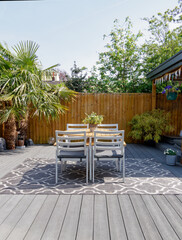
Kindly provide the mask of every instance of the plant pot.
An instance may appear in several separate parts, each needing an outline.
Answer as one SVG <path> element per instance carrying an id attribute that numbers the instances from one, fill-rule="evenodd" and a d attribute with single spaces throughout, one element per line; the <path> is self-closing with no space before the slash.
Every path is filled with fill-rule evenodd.
<path id="1" fill-rule="evenodd" d="M 153 140 L 146 140 L 148 141 L 144 141 L 144 144 L 148 146 L 155 147 L 156 146 L 156 142 Z"/>
<path id="2" fill-rule="evenodd" d="M 97 127 L 98 124 L 89 124 L 90 132 L 94 132 L 94 131 Z"/>
<path id="3" fill-rule="evenodd" d="M 166 164 L 172 166 L 176 165 L 176 155 L 166 155 Z"/>
<path id="4" fill-rule="evenodd" d="M 168 100 L 176 100 L 178 95 L 177 92 L 170 92 L 166 95 L 167 99 Z"/>
<path id="5" fill-rule="evenodd" d="M 18 146 L 24 146 L 24 140 L 22 139 L 18 139 Z"/>

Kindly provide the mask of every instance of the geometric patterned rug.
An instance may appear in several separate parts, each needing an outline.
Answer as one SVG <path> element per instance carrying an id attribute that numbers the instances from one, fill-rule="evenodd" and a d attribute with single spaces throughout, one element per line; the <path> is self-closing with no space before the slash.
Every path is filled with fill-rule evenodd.
<path id="1" fill-rule="evenodd" d="M 85 183 L 85 167 L 84 163 L 71 164 L 67 164 L 66 172 L 65 170 L 61 176 L 59 168 L 59 175 L 58 184 L 55 186 L 55 159 L 35 158 L 27 159 L 20 165 L 5 176 L 0 181 L 0 194 L 68 194 L 182 194 L 182 182 L 169 171 L 165 169 L 161 163 L 158 163 L 148 158 L 144 159 L 138 158 L 126 158 L 126 172 L 125 183 L 123 183 L 122 177 L 122 173 L 116 171 L 115 164 L 113 161 L 102 161 L 97 164 L 97 168 L 95 170 L 95 183 L 89 182 L 88 186 Z"/>

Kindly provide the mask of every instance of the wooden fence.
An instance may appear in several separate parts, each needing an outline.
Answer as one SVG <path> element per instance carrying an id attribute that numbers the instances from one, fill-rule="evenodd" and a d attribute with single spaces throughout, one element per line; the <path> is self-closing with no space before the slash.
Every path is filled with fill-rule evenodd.
<path id="1" fill-rule="evenodd" d="M 176 100 L 171 101 L 166 98 L 165 94 L 157 94 L 157 108 L 162 109 L 166 111 L 171 113 L 171 123 L 174 128 L 174 129 L 170 134 L 170 135 L 179 136 L 180 132 L 182 129 L 182 94 L 178 94 L 178 96 Z"/>
<path id="2" fill-rule="evenodd" d="M 125 129 L 125 138 L 128 143 L 132 140 L 127 137 L 129 130 L 128 123 L 134 115 L 143 113 L 152 109 L 152 94 L 148 93 L 133 93 L 129 94 L 125 93 L 119 94 L 102 94 L 79 94 L 76 100 L 68 104 L 67 102 L 68 111 L 55 121 L 48 122 L 44 119 L 40 120 L 36 117 L 29 119 L 28 137 L 33 139 L 34 143 L 47 143 L 49 138 L 55 136 L 55 130 L 66 130 L 66 123 L 81 123 L 85 117 L 85 113 L 89 114 L 93 111 L 104 116 L 104 123 L 119 123 L 119 129 Z M 182 94 L 179 94 L 177 100 L 173 101 L 167 100 L 165 95 L 161 94 L 157 94 L 157 108 L 163 109 L 167 111 L 171 112 L 171 122 L 174 127 L 174 131 L 170 135 L 178 135 L 182 129 Z M 2 126 L 0 126 L 0 136 L 3 136 Z"/>
<path id="3" fill-rule="evenodd" d="M 130 139 L 127 137 L 129 130 L 128 122 L 131 120 L 134 115 L 142 113 L 146 111 L 150 111 L 152 106 L 151 101 L 151 94 L 145 93 L 147 94 L 130 93 L 132 94 L 102 94 L 79 94 L 76 100 L 67 105 L 69 109 L 65 114 L 60 116 L 59 120 L 49 122 L 49 123 L 44 120 L 40 120 L 37 118 L 30 119 L 29 124 L 29 129 L 28 136 L 33 139 L 34 143 L 47 143 L 49 137 L 55 137 L 55 129 L 66 130 L 66 123 L 82 123 L 82 121 L 85 117 L 85 113 L 89 114 L 93 111 L 104 116 L 104 123 L 119 123 L 119 129 L 125 129 L 125 139 L 129 142 Z"/>

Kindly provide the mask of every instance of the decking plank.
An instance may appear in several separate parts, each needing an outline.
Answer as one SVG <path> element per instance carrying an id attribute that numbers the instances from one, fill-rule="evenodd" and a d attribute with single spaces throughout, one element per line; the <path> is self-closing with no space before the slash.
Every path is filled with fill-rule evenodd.
<path id="1" fill-rule="evenodd" d="M 58 200 L 56 204 L 50 219 L 47 225 L 44 233 L 41 239 L 41 240 L 45 240 L 58 239 L 62 226 L 65 216 L 69 202 L 70 198 L 70 195 L 60 195 Z"/>
<path id="2" fill-rule="evenodd" d="M 178 215 L 174 209 L 164 196 L 159 195 L 157 196 L 154 195 L 154 198 L 158 204 L 161 209 L 163 213 L 166 217 L 170 223 L 170 224 L 173 228 L 176 234 L 178 235 L 179 239 L 182 239 L 182 220 L 179 215 Z"/>
<path id="3" fill-rule="evenodd" d="M 0 208 L 13 196 L 9 194 L 5 195 L 0 195 Z"/>
<path id="4" fill-rule="evenodd" d="M 182 202 L 182 195 L 176 195 L 178 199 Z"/>
<path id="5" fill-rule="evenodd" d="M 22 217 L 13 230 L 8 237 L 7 240 L 13 240 L 17 239 L 19 240 L 23 240 L 25 236 L 33 222 L 39 211 L 45 200 L 47 196 L 45 195 L 37 195 L 33 200 L 30 205 L 27 209 L 27 210 Z"/>
<path id="6" fill-rule="evenodd" d="M 6 204 L 3 205 L 0 210 L 0 224 L 4 223 L 3 222 L 11 212 L 16 206 L 21 199 L 22 199 L 23 195 L 19 195 L 17 196 L 15 195 L 7 201 Z"/>
<path id="7" fill-rule="evenodd" d="M 141 227 L 146 240 L 160 240 L 162 239 L 159 233 L 157 228 L 156 228 L 155 224 L 148 211 L 140 195 L 130 195 L 130 198 L 132 202 L 134 208 Z"/>
<path id="8" fill-rule="evenodd" d="M 45 153 L 46 151 L 46 146 L 42 146 L 44 145 L 40 146 L 34 146 L 23 149 L 16 149 L 12 151 L 1 152 L 0 155 L 0 178 L 2 178 L 4 176 L 19 165 L 20 164 L 26 159 L 29 158 L 37 157 L 39 153 L 43 153 L 45 157 L 47 157 Z M 49 148 L 49 149 L 51 152 L 54 150 Z"/>
<path id="9" fill-rule="evenodd" d="M 109 224 L 111 239 L 118 239 L 127 240 L 127 238 L 124 224 L 123 219 L 121 212 L 119 203 L 117 195 L 108 195 L 106 196 L 108 212 Z"/>
<path id="10" fill-rule="evenodd" d="M 181 218 L 182 218 L 182 203 L 177 196 L 173 195 L 165 195 L 165 197 L 169 202 L 169 204 L 170 202 L 172 206 Z"/>
<path id="11" fill-rule="evenodd" d="M 20 200 L 16 206 L 11 212 L 8 216 L 0 226 L 0 239 L 2 240 L 6 239 L 22 216 L 27 209 L 30 204 L 35 196 L 31 195 L 26 195 Z"/>
<path id="12" fill-rule="evenodd" d="M 95 195 L 94 213 L 94 239 L 104 240 L 108 240 L 110 239 L 110 235 L 108 222 L 108 218 L 106 202 L 106 196 L 104 195 Z"/>
<path id="13" fill-rule="evenodd" d="M 144 237 L 138 221 L 134 210 L 132 204 L 128 195 L 120 195 L 118 196 L 120 205 L 121 211 L 123 215 L 125 225 L 127 236 L 129 240 L 137 239 L 144 240 Z"/>
<path id="14" fill-rule="evenodd" d="M 78 224 L 77 238 L 75 239 L 80 240 L 92 240 L 93 238 L 93 222 L 94 204 L 94 195 L 84 195 L 83 197 L 81 210 L 80 213 L 79 226 Z M 88 226 L 90 227 L 87 227 Z"/>
<path id="15" fill-rule="evenodd" d="M 81 205 L 82 200 L 82 196 L 80 195 L 72 195 L 70 200 L 66 215 L 64 220 L 61 232 L 59 238 L 61 240 L 72 240 L 76 238 L 77 229 L 78 225 L 79 218 Z"/>
<path id="16" fill-rule="evenodd" d="M 56 195 L 48 195 L 48 196 L 42 206 L 39 212 L 31 226 L 27 233 L 27 234 L 24 239 L 29 240 L 38 239 L 36 240 L 41 239 L 41 237 L 43 234 L 49 219 L 52 213 L 54 207 L 58 198 L 58 196 Z"/>
<path id="17" fill-rule="evenodd" d="M 148 195 L 143 195 L 142 197 L 153 219 L 154 220 L 157 227 L 161 235 L 164 240 L 170 240 L 168 239 L 175 240 L 179 240 L 178 236 L 176 234 L 168 221 L 161 210 L 156 202 L 153 197 L 154 196 Z"/>

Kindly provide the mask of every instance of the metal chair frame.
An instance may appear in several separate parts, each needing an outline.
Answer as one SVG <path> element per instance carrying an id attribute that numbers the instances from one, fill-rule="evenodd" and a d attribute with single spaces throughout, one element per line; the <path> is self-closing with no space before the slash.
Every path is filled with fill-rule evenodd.
<path id="1" fill-rule="evenodd" d="M 65 162 L 69 160 L 67 159 L 74 161 L 80 161 L 80 157 L 76 156 L 77 157 L 71 157 L 71 159 L 68 157 L 59 157 L 59 153 L 62 151 L 67 152 L 78 152 L 83 151 L 84 153 L 84 157 L 81 157 L 81 158 L 86 160 L 86 182 L 88 185 L 88 149 L 86 146 L 87 139 L 85 131 L 80 131 L 74 132 L 76 131 L 71 132 L 55 130 L 56 136 L 56 157 L 55 170 L 56 172 L 55 177 L 55 181 L 57 185 L 58 179 L 58 160 L 62 161 L 61 162 L 61 174 L 62 172 L 63 166 L 63 162 Z"/>
<path id="2" fill-rule="evenodd" d="M 118 163 L 119 165 L 119 169 L 121 173 L 121 160 L 122 158 L 123 165 L 123 183 L 125 180 L 125 157 L 124 138 L 124 130 L 117 131 L 108 131 L 106 136 L 103 136 L 107 133 L 103 131 L 94 131 L 94 144 L 92 158 L 92 180 L 94 183 L 94 165 L 96 158 L 94 157 L 98 150 L 102 151 L 109 150 L 113 151 L 116 150 L 120 150 L 123 158 L 118 157 L 117 168 L 118 171 Z M 100 158 L 113 160 L 113 157 L 109 157 L 103 156 L 105 157 L 100 157 Z M 117 158 L 115 157 L 114 157 L 115 159 Z"/>

